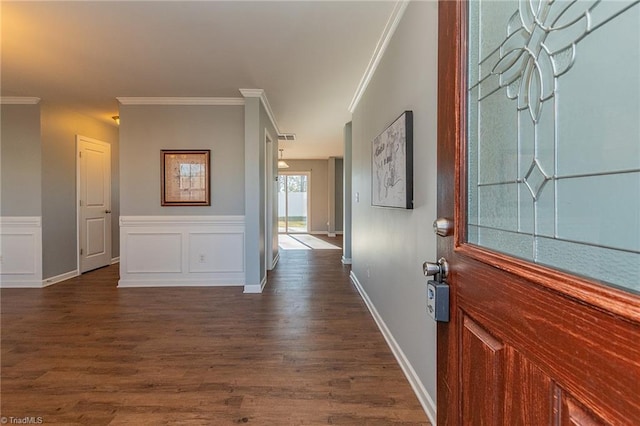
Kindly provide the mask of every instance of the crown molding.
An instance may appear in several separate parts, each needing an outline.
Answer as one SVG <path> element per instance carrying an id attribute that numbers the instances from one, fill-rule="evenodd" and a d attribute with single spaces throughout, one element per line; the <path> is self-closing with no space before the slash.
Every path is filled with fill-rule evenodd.
<path id="1" fill-rule="evenodd" d="M 409 0 L 398 0 L 396 3 L 379 40 L 366 70 L 362 77 L 350 104 L 348 110 L 353 113 L 371 80 L 386 50 L 391 39 L 394 34 L 401 19 L 409 3 Z"/>
<path id="2" fill-rule="evenodd" d="M 243 98 L 227 97 L 117 97 L 116 99 L 123 105 L 180 105 L 223 106 L 241 106 L 245 103 Z"/>
<path id="3" fill-rule="evenodd" d="M 259 98 L 264 107 L 271 122 L 275 129 L 277 134 L 280 135 L 281 133 L 278 125 L 275 119 L 275 116 L 266 96 L 265 90 L 261 89 L 243 89 L 239 89 L 244 98 Z"/>
<path id="4" fill-rule="evenodd" d="M 246 89 L 240 88 L 239 90 L 243 96 L 244 97 L 257 97 L 262 98 L 260 97 L 264 96 L 265 92 L 263 89 Z"/>
<path id="5" fill-rule="evenodd" d="M 0 97 L 0 104 L 26 105 L 34 105 L 40 102 L 41 98 L 35 97 L 25 97 L 9 96 Z"/>

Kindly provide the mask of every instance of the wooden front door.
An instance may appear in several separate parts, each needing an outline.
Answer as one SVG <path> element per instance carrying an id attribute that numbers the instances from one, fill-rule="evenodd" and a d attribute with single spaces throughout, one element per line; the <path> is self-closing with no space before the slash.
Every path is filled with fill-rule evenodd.
<path id="1" fill-rule="evenodd" d="M 450 322 L 438 324 L 438 425 L 640 425 L 640 144 L 639 118 L 640 6 L 637 1 L 445 1 L 439 4 L 438 216 L 454 220 L 454 235 L 438 238 L 438 253 L 449 262 Z"/>

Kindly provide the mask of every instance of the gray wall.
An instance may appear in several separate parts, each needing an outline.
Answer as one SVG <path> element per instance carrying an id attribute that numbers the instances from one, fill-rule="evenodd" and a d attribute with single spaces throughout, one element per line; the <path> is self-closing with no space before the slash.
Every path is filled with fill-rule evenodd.
<path id="1" fill-rule="evenodd" d="M 424 260 L 436 260 L 436 240 L 430 225 L 436 217 L 437 66 L 437 2 L 410 2 L 408 7 L 366 91 L 353 115 L 353 271 L 372 301 L 432 398 L 436 397 L 436 324 L 427 316 L 425 294 L 426 280 L 422 275 L 421 266 Z M 413 110 L 414 132 L 414 210 L 406 210 L 371 207 L 371 141 L 405 110 Z M 359 193 L 359 202 L 354 198 Z"/>
<path id="2" fill-rule="evenodd" d="M 244 215 L 244 114 L 242 106 L 202 106 L 122 105 L 120 109 L 120 176 L 123 183 L 120 193 L 121 212 L 122 216 L 135 215 Z M 161 207 L 160 173 L 160 153 L 161 149 L 211 149 L 211 206 L 195 207 Z"/>
<path id="3" fill-rule="evenodd" d="M 112 168 L 112 257 L 119 257 L 118 196 L 119 181 L 118 174 L 118 129 L 114 126 L 46 101 L 41 101 L 42 176 L 43 278 L 49 278 L 76 270 L 77 266 L 76 167 L 76 134 L 111 143 Z"/>
<path id="4" fill-rule="evenodd" d="M 311 176 L 310 180 L 311 184 L 311 203 L 310 210 L 311 220 L 309 232 L 321 232 L 326 233 L 328 230 L 328 210 L 329 206 L 328 201 L 328 160 L 285 160 L 290 167 L 281 171 L 289 173 L 302 172 L 310 172 Z"/>
<path id="5" fill-rule="evenodd" d="M 40 124 L 40 105 L 2 105 L 0 111 L 1 120 L 0 129 L 0 146 L 1 152 L 0 177 L 1 187 L 0 216 L 42 216 L 41 149 Z"/>

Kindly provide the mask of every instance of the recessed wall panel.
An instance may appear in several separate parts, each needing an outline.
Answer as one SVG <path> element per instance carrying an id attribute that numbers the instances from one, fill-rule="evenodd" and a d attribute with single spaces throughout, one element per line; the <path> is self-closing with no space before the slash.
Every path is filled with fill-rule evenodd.
<path id="1" fill-rule="evenodd" d="M 182 272 L 181 264 L 182 248 L 181 233 L 131 233 L 127 235 L 127 273 L 178 273 Z"/>

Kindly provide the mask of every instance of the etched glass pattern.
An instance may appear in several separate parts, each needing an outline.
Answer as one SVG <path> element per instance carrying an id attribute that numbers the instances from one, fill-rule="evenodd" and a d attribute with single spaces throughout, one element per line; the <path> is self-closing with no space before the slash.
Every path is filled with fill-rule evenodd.
<path id="1" fill-rule="evenodd" d="M 482 1 L 469 1 L 468 106 L 468 242 L 541 264 L 591 278 L 638 293 L 640 287 L 640 0 L 526 0 Z"/>

